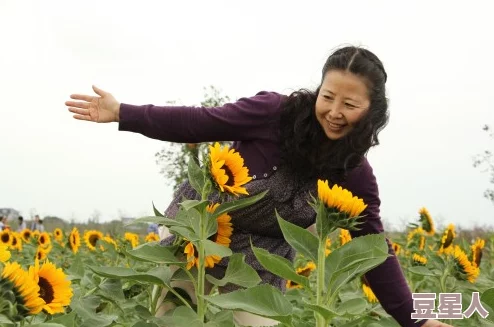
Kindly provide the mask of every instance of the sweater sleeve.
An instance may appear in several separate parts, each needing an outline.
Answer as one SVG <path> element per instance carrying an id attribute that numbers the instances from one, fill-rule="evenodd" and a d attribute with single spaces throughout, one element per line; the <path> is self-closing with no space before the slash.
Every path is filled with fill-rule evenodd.
<path id="1" fill-rule="evenodd" d="M 270 126 L 279 120 L 282 96 L 276 93 L 263 91 L 250 98 L 242 98 L 235 102 L 218 107 L 159 106 L 150 105 L 136 106 L 122 103 L 120 107 L 119 120 L 119 130 L 139 133 L 151 138 L 166 141 L 184 143 L 195 143 L 213 141 L 239 141 L 257 139 L 264 139 L 271 140 L 276 136 Z"/>
<path id="2" fill-rule="evenodd" d="M 414 312 L 412 295 L 398 260 L 388 239 L 386 239 L 390 256 L 380 265 L 366 273 L 365 276 L 372 290 L 381 304 L 384 310 L 394 318 L 401 326 L 408 327 L 414 327 L 421 326 L 427 321 L 414 322 L 410 314 Z M 350 232 L 352 237 L 362 236 L 368 234 L 375 234 L 384 232 L 383 227 L 380 217 L 380 201 L 377 182 L 370 165 L 365 158 L 363 164 L 355 169 L 348 175 L 346 183 L 347 188 L 356 196 L 363 199 L 367 206 L 361 215 L 365 215 L 364 223 L 360 226 L 361 230 Z"/>

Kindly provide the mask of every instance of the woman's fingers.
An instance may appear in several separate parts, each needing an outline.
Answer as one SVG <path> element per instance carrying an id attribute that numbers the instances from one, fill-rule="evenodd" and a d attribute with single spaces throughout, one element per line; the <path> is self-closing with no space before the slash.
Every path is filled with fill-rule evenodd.
<path id="1" fill-rule="evenodd" d="M 71 99 L 87 101 L 87 102 L 91 102 L 92 101 L 94 97 L 92 96 L 80 94 L 71 94 L 70 97 Z"/>
<path id="2" fill-rule="evenodd" d="M 73 115 L 73 119 L 74 118 L 78 120 L 93 121 L 90 116 L 86 115 L 81 115 L 75 114 L 77 115 Z"/>
<path id="3" fill-rule="evenodd" d="M 82 109 L 71 107 L 70 107 L 67 109 L 71 112 L 76 114 L 89 116 L 90 114 L 89 115 L 89 110 L 87 109 Z"/>
<path id="4" fill-rule="evenodd" d="M 89 103 L 87 102 L 80 102 L 70 101 L 66 101 L 65 104 L 66 106 L 73 107 L 81 108 L 85 109 L 89 109 Z"/>

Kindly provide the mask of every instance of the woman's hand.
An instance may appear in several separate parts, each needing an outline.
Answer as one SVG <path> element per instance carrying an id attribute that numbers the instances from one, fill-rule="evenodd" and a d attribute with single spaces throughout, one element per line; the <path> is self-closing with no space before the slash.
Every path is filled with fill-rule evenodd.
<path id="1" fill-rule="evenodd" d="M 444 323 L 440 322 L 440 321 L 430 319 L 426 321 L 426 323 L 421 327 L 452 327 L 454 326 Z"/>
<path id="2" fill-rule="evenodd" d="M 69 106 L 68 110 L 76 115 L 72 116 L 76 119 L 90 121 L 99 123 L 118 122 L 119 120 L 120 103 L 109 93 L 102 90 L 93 85 L 92 87 L 95 93 L 100 96 L 95 96 L 76 94 L 72 94 L 69 98 L 76 100 L 83 100 L 81 101 L 66 101 L 65 105 Z"/>

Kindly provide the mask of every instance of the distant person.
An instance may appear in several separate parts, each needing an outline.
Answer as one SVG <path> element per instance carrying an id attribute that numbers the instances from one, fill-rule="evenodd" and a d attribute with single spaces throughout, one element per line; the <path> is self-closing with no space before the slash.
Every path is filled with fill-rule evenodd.
<path id="1" fill-rule="evenodd" d="M 148 227 L 147 232 L 150 233 L 154 233 L 158 235 L 159 235 L 159 229 L 158 224 L 154 223 L 151 223 Z"/>
<path id="2" fill-rule="evenodd" d="M 9 227 L 7 223 L 7 218 L 6 216 L 2 216 L 0 220 L 0 231 L 6 230 L 10 228 Z"/>
<path id="3" fill-rule="evenodd" d="M 34 218 L 33 222 L 31 224 L 31 231 L 39 231 L 41 232 L 40 228 L 41 222 L 40 224 L 40 219 L 39 215 L 35 215 Z"/>
<path id="4" fill-rule="evenodd" d="M 44 232 L 44 229 L 43 220 L 39 219 L 38 227 L 38 231 L 40 232 Z"/>
<path id="5" fill-rule="evenodd" d="M 22 216 L 19 216 L 18 219 L 18 226 L 17 231 L 20 232 L 28 227 L 27 226 L 27 225 Z"/>

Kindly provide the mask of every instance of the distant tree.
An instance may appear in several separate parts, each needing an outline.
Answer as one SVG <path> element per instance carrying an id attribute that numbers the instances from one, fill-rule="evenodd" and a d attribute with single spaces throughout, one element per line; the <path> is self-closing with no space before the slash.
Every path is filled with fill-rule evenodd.
<path id="1" fill-rule="evenodd" d="M 490 183 L 494 185 L 494 159 L 493 152 L 489 150 L 485 150 L 484 152 L 475 156 L 473 160 L 474 160 L 473 165 L 475 167 L 482 167 L 483 171 L 489 172 L 490 178 Z M 494 188 L 489 188 L 484 192 L 484 196 L 488 199 L 494 204 Z M 490 126 L 486 125 L 482 129 L 487 132 L 492 139 L 494 139 L 494 134 Z"/>
<path id="2" fill-rule="evenodd" d="M 160 172 L 165 178 L 171 182 L 174 190 L 187 179 L 187 167 L 190 158 L 192 158 L 198 162 L 202 161 L 204 151 L 206 150 L 208 145 L 213 143 L 187 144 L 173 143 L 169 143 L 155 154 L 156 164 L 161 167 Z M 229 97 L 221 94 L 221 91 L 213 86 L 209 86 L 209 88 L 204 88 L 204 100 L 199 104 L 203 107 L 216 107 L 221 106 L 230 101 Z M 224 144 L 228 142 L 220 142 Z"/>

